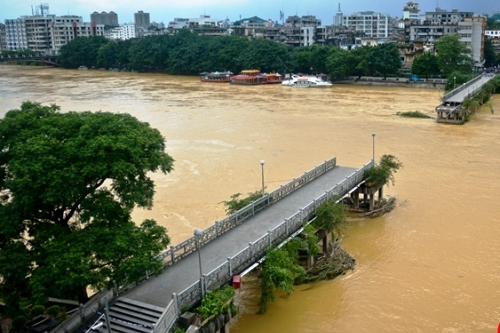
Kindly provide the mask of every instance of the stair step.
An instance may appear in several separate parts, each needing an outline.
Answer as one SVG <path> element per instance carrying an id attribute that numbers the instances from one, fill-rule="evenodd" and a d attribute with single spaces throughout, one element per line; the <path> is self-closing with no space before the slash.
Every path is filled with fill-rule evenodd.
<path id="1" fill-rule="evenodd" d="M 159 312 L 161 315 L 165 310 L 165 308 L 153 305 L 146 303 L 141 302 L 128 298 L 126 298 L 122 297 L 118 299 L 118 302 L 128 303 L 129 304 L 152 311 Z"/>
<path id="2" fill-rule="evenodd" d="M 120 309 L 114 307 L 110 309 L 110 316 L 122 320 L 137 323 L 146 325 L 150 325 L 150 326 L 154 324 L 158 321 L 159 317 L 145 316 L 133 311 L 128 310 Z"/>
<path id="3" fill-rule="evenodd" d="M 155 311 L 151 311 L 147 309 L 138 308 L 132 305 L 131 305 L 124 303 L 116 303 L 110 308 L 113 309 L 121 309 L 127 311 L 132 311 L 138 313 L 143 314 L 147 316 L 159 318 L 160 317 L 162 313 L 160 313 Z"/>
<path id="4" fill-rule="evenodd" d="M 111 330 L 112 332 L 131 333 L 149 333 L 153 330 L 150 328 L 143 327 L 141 326 L 128 324 L 124 322 L 112 319 L 111 320 Z"/>

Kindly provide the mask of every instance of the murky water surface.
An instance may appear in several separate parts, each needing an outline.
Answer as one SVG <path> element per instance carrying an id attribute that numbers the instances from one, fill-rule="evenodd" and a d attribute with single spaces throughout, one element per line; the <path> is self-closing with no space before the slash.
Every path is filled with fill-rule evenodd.
<path id="1" fill-rule="evenodd" d="M 296 89 L 279 85 L 246 87 L 221 84 L 200 83 L 197 78 L 164 75 L 0 66 L 0 117 L 26 100 L 59 104 L 63 111 L 96 111 L 127 112 L 159 129 L 167 139 L 167 150 L 175 160 L 175 170 L 169 175 L 153 174 L 157 188 L 154 209 L 135 211 L 134 218 L 138 221 L 152 217 L 168 229 L 174 244 L 191 236 L 195 227 L 204 229 L 225 216 L 222 201 L 239 192 L 244 194 L 261 189 L 261 159 L 265 160 L 265 185 L 270 191 L 335 155 L 340 165 L 359 167 L 372 157 L 372 132 L 376 132 L 375 155 L 389 153 L 397 156 L 405 166 L 396 175 L 396 185 L 386 189 L 386 193 L 397 196 L 399 206 L 388 215 L 373 219 L 355 219 L 345 233 L 344 246 L 358 261 L 354 271 L 333 281 L 326 281 L 310 286 L 299 286 L 291 298 L 278 298 L 265 315 L 257 315 L 258 288 L 250 276 L 239 293 L 240 316 L 230 329 L 234 333 L 278 332 L 494 332 L 500 320 L 500 229 L 498 204 L 500 160 L 500 98 L 495 96 L 491 103 L 497 112 L 493 114 L 486 108 L 480 111 L 464 126 L 441 125 L 430 119 L 405 119 L 394 115 L 399 111 L 421 111 L 433 116 L 441 91 L 437 90 L 336 85 L 329 89 Z"/>

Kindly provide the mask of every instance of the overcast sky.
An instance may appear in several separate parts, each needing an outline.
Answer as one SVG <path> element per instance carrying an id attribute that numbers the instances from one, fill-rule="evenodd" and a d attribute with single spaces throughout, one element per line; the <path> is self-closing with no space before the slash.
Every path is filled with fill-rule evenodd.
<path id="1" fill-rule="evenodd" d="M 314 15 L 326 25 L 332 23 L 339 4 L 344 15 L 362 11 L 371 11 L 390 14 L 392 16 L 402 17 L 402 9 L 408 0 L 399 1 L 395 0 L 352 0 L 346 1 L 314 0 L 309 1 L 299 0 L 138 0 L 44 0 L 40 1 L 30 0 L 0 0 L 0 22 L 32 14 L 32 8 L 43 3 L 49 5 L 49 12 L 59 16 L 68 14 L 82 16 L 85 22 L 90 22 L 90 16 L 92 12 L 113 11 L 118 14 L 119 23 L 121 24 L 133 22 L 133 14 L 141 10 L 150 14 L 150 21 L 169 23 L 175 18 L 196 18 L 203 14 L 210 15 L 211 18 L 222 19 L 229 18 L 232 22 L 242 18 L 256 16 L 266 19 L 280 20 L 280 10 L 284 12 L 285 18 L 291 15 Z M 500 11 L 500 0 L 418 0 L 422 14 L 427 11 L 434 11 L 436 7 L 448 10 L 457 9 L 461 11 L 472 11 L 477 14 L 492 14 Z"/>

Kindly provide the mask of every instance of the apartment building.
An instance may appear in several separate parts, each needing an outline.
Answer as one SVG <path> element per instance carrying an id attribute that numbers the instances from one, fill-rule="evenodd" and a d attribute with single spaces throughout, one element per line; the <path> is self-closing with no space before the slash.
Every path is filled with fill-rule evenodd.
<path id="1" fill-rule="evenodd" d="M 84 23 L 82 17 L 78 16 L 35 15 L 33 16 L 24 16 L 18 19 L 11 19 L 5 20 L 7 49 L 11 51 L 17 51 L 27 49 L 44 54 L 57 54 L 60 48 L 67 43 L 77 37 L 83 37 L 103 35 L 105 26 L 93 23 Z"/>
<path id="2" fill-rule="evenodd" d="M 148 13 L 144 13 L 142 10 L 134 14 L 134 22 L 137 28 L 148 28 L 150 25 L 150 14 Z"/>
<path id="3" fill-rule="evenodd" d="M 23 18 L 16 19 L 5 19 L 6 43 L 7 50 L 11 51 L 15 51 L 28 49 L 28 45 L 27 41 L 26 30 Z"/>
<path id="4" fill-rule="evenodd" d="M 79 37 L 102 36 L 104 35 L 104 25 L 90 22 L 83 22 L 82 17 L 78 16 L 68 15 L 58 17 L 54 16 L 53 20 L 49 25 L 50 36 L 52 53 L 57 53 L 60 48 L 75 38 Z"/>
<path id="5" fill-rule="evenodd" d="M 110 32 L 109 34 L 109 38 L 112 39 L 116 39 L 125 40 L 133 38 L 137 37 L 136 36 L 136 25 L 131 23 L 127 24 L 124 24 L 118 27 L 113 28 Z"/>
<path id="6" fill-rule="evenodd" d="M 108 13 L 104 11 L 100 13 L 99 13 L 95 11 L 90 15 L 91 19 L 91 23 L 93 23 L 105 25 L 114 27 L 119 26 L 118 15 L 118 14 L 112 11 Z"/>
<path id="7" fill-rule="evenodd" d="M 7 51 L 6 34 L 6 29 L 5 24 L 0 23 L 0 52 L 5 51 Z"/>
<path id="8" fill-rule="evenodd" d="M 486 18 L 479 16 L 475 16 L 473 17 L 464 17 L 462 21 L 458 22 L 458 36 L 461 42 L 463 42 L 471 51 L 471 56 L 475 62 L 475 67 L 482 67 L 484 64 L 484 43 L 486 27 Z"/>
<path id="9" fill-rule="evenodd" d="M 392 19 L 390 15 L 386 14 L 377 13 L 370 11 L 365 11 L 352 14 L 348 16 L 342 16 L 342 25 L 358 33 L 362 33 L 369 37 L 385 38 L 389 37 L 392 33 Z"/>

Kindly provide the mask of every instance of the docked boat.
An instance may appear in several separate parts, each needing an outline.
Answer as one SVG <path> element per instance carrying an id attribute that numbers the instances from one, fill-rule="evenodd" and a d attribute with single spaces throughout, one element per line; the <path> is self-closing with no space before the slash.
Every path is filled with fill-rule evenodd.
<path id="1" fill-rule="evenodd" d="M 328 81 L 322 79 L 322 77 L 312 76 L 305 76 L 293 75 L 288 78 L 284 80 L 283 79 L 282 85 L 286 86 L 297 87 L 318 87 L 316 88 L 325 87 L 331 87 L 332 83 Z"/>
<path id="2" fill-rule="evenodd" d="M 278 73 L 270 73 L 268 74 L 264 74 L 266 78 L 266 84 L 278 84 L 283 82 L 283 75 L 282 75 Z"/>
<path id="3" fill-rule="evenodd" d="M 232 73 L 228 71 L 226 72 L 219 72 L 215 71 L 217 72 L 210 72 L 212 73 L 204 72 L 200 73 L 200 81 L 203 82 L 226 83 L 227 83 L 231 81 L 231 77 Z"/>
<path id="4" fill-rule="evenodd" d="M 86 70 L 89 68 L 86 66 L 82 66 L 84 65 L 80 66 L 77 68 L 80 70 Z"/>
<path id="5" fill-rule="evenodd" d="M 266 76 L 261 74 L 259 70 L 244 70 L 238 75 L 232 76 L 231 79 L 230 83 L 232 84 L 245 85 L 257 85 L 266 84 Z"/>

